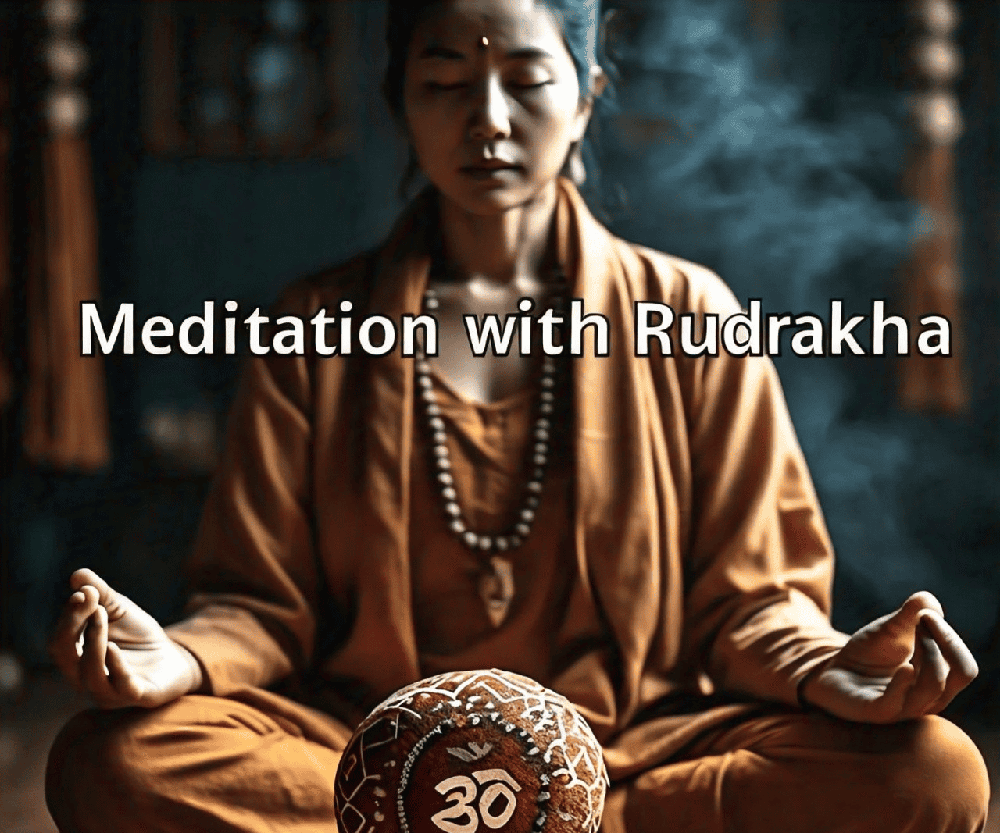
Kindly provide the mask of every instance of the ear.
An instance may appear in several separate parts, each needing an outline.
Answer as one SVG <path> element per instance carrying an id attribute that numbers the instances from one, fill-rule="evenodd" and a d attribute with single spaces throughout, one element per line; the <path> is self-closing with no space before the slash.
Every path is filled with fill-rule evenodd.
<path id="1" fill-rule="evenodd" d="M 608 77 L 604 70 L 598 65 L 593 65 L 590 70 L 589 76 L 590 87 L 588 95 L 593 99 L 602 95 L 607 87 Z"/>
<path id="2" fill-rule="evenodd" d="M 586 93 L 581 96 L 579 105 L 577 129 L 573 132 L 576 141 L 581 140 L 586 132 L 593 109 L 595 99 L 603 93 L 607 86 L 608 78 L 601 66 L 593 65 L 589 73 L 589 88 Z"/>

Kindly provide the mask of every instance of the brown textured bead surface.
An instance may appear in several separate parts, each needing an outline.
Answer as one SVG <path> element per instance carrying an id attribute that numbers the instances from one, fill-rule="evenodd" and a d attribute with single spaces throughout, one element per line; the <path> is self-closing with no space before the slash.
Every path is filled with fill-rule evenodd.
<path id="1" fill-rule="evenodd" d="M 336 810 L 341 833 L 487 833 L 492 829 L 512 833 L 597 833 L 608 783 L 601 750 L 585 720 L 565 698 L 520 675 L 493 669 L 450 673 L 429 678 L 403 688 L 374 709 L 357 729 L 343 755 L 336 777 Z"/>

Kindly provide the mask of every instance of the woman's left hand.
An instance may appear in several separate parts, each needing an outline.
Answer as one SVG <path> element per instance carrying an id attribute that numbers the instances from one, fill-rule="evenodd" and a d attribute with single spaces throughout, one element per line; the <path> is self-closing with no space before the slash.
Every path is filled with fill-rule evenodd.
<path id="1" fill-rule="evenodd" d="M 895 612 L 876 620 L 857 631 L 843 647 L 818 670 L 811 673 L 800 687 L 800 698 L 806 703 L 820 708 L 837 717 L 858 722 L 894 723 L 940 712 L 978 675 L 978 665 L 967 646 L 945 619 L 941 605 L 931 593 L 922 592 L 913 595 Z"/>

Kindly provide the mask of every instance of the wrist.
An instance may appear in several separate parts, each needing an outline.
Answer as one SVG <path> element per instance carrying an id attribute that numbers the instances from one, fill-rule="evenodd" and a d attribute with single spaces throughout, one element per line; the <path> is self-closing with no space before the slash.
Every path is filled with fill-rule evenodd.
<path id="1" fill-rule="evenodd" d="M 833 658 L 832 656 L 814 665 L 797 684 L 797 698 L 799 706 L 805 710 L 817 710 L 822 708 L 811 695 L 815 690 L 815 685 L 819 677 L 829 666 Z"/>

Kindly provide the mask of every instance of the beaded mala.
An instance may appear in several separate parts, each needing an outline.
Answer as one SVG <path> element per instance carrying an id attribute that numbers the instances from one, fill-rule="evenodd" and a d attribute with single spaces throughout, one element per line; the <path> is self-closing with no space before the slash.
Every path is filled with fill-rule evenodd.
<path id="1" fill-rule="evenodd" d="M 543 358 L 535 418 L 531 436 L 529 466 L 531 474 L 524 490 L 519 511 L 511 528 L 502 534 L 484 534 L 471 529 L 459 503 L 447 442 L 446 425 L 435 393 L 430 364 L 423 347 L 419 346 L 416 352 L 415 371 L 416 394 L 422 400 L 427 433 L 430 438 L 434 474 L 449 529 L 464 546 L 476 555 L 486 559 L 484 575 L 480 579 L 479 590 L 491 621 L 496 628 L 505 620 L 514 594 L 513 570 L 510 560 L 504 555 L 519 548 L 530 535 L 542 494 L 545 474 L 550 460 L 550 443 L 556 398 L 557 365 L 554 356 L 547 355 Z M 423 297 L 423 309 L 431 314 L 439 308 L 439 301 L 433 289 L 428 286 Z M 556 298 L 552 305 L 558 309 L 562 298 Z"/>

